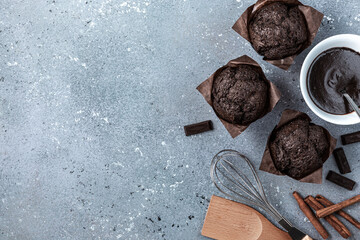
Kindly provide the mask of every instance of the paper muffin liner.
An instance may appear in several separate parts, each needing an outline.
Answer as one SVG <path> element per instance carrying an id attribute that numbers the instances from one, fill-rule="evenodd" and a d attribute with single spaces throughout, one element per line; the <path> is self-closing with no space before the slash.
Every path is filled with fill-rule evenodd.
<path id="1" fill-rule="evenodd" d="M 311 120 L 311 118 L 306 114 L 295 110 L 287 109 L 283 111 L 281 118 L 279 122 L 275 127 L 269 136 L 267 140 L 266 146 L 262 160 L 259 169 L 263 171 L 271 173 L 277 175 L 285 175 L 278 170 L 275 165 L 272 158 L 269 145 L 270 143 L 270 139 L 272 135 L 278 129 L 290 122 L 298 118 L 305 118 Z M 300 179 L 292 178 L 301 182 L 313 183 L 322 184 L 322 166 L 320 168 L 316 170 L 308 175 Z M 330 135 L 330 134 L 326 129 L 322 127 L 328 140 L 329 144 L 329 148 L 327 153 L 323 157 L 322 162 L 324 163 L 331 155 L 336 146 L 336 139 Z M 316 124 L 310 123 L 312 126 Z"/>
<path id="2" fill-rule="evenodd" d="M 223 119 L 218 115 L 213 107 L 212 98 L 212 92 L 213 82 L 216 77 L 224 68 L 229 67 L 235 67 L 241 65 L 249 65 L 257 67 L 259 72 L 263 78 L 269 85 L 268 103 L 267 107 L 262 115 L 258 119 L 262 118 L 264 116 L 268 113 L 271 112 L 279 100 L 281 95 L 280 92 L 273 83 L 268 80 L 257 62 L 251 58 L 245 55 L 244 55 L 236 59 L 231 60 L 224 66 L 220 68 L 207 79 L 198 86 L 197 89 L 203 96 L 207 102 L 213 109 L 215 113 L 230 134 L 234 138 L 242 133 L 251 123 L 246 125 L 234 124 L 227 121 Z"/>
<path id="3" fill-rule="evenodd" d="M 253 5 L 246 9 L 245 11 L 232 27 L 235 31 L 248 41 L 251 43 L 248 29 L 248 25 L 253 17 L 257 11 L 266 5 L 275 2 L 281 2 L 293 5 L 297 5 L 299 9 L 303 14 L 305 18 L 307 24 L 308 32 L 308 40 L 301 50 L 300 50 L 295 54 L 282 59 L 278 59 L 274 60 L 262 58 L 266 61 L 282 69 L 286 70 L 294 63 L 294 58 L 298 55 L 305 49 L 311 45 L 316 35 L 321 23 L 324 14 L 309 6 L 304 5 L 300 2 L 296 0 L 259 0 Z"/>

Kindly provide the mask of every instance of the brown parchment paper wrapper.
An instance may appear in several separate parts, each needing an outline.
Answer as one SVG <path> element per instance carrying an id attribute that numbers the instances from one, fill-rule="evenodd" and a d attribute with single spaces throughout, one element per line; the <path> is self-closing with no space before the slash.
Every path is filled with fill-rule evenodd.
<path id="1" fill-rule="evenodd" d="M 246 9 L 246 10 L 236 22 L 232 28 L 239 34 L 244 38 L 251 43 L 248 28 L 250 21 L 254 15 L 257 10 L 268 4 L 275 2 L 281 2 L 293 5 L 297 5 L 299 9 L 303 14 L 305 18 L 307 24 L 308 32 L 308 41 L 304 46 L 297 54 L 281 59 L 274 60 L 262 58 L 266 61 L 282 69 L 286 70 L 290 67 L 293 62 L 295 57 L 299 54 L 305 49 L 310 46 L 313 41 L 320 26 L 324 14 L 309 6 L 304 5 L 300 2 L 296 0 L 259 0 L 253 5 Z"/>
<path id="2" fill-rule="evenodd" d="M 270 139 L 273 133 L 278 129 L 295 119 L 300 118 L 306 118 L 311 121 L 310 117 L 306 114 L 295 110 L 287 109 L 283 111 L 280 121 L 273 130 L 269 136 L 267 141 L 266 146 L 262 160 L 259 169 L 276 175 L 285 175 L 276 168 L 270 153 L 270 149 L 269 145 L 270 143 Z M 319 184 L 322 183 L 322 167 L 309 174 L 301 179 L 294 179 L 302 182 L 315 183 Z M 329 148 L 327 154 L 325 154 L 322 160 L 323 164 L 331 155 L 336 146 L 336 139 L 330 135 L 330 134 L 326 129 L 322 127 L 324 130 L 326 135 L 329 142 Z M 312 122 L 311 124 L 315 125 Z"/>
<path id="3" fill-rule="evenodd" d="M 281 95 L 280 92 L 273 83 L 268 80 L 265 76 L 261 68 L 257 62 L 251 58 L 245 55 L 244 55 L 236 59 L 231 60 L 224 66 L 220 68 L 207 79 L 198 86 L 197 89 L 203 96 L 207 102 L 213 109 L 215 113 L 232 137 L 234 138 L 242 133 L 251 123 L 247 125 L 233 124 L 223 119 L 218 115 L 213 107 L 212 98 L 212 90 L 213 82 L 217 75 L 225 68 L 229 66 L 231 67 L 235 67 L 239 65 L 250 65 L 254 66 L 258 68 L 259 72 L 263 77 L 269 84 L 268 104 L 267 108 L 264 112 L 259 118 L 259 119 L 266 115 L 267 113 L 271 112 L 279 100 Z"/>

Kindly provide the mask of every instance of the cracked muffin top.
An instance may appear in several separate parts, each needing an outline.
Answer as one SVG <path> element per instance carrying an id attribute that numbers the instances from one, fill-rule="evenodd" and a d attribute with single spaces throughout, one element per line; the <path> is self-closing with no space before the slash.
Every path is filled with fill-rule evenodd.
<path id="1" fill-rule="evenodd" d="M 250 21 L 249 30 L 250 40 L 254 49 L 261 55 L 265 57 L 265 59 L 273 60 L 280 59 L 293 55 L 301 51 L 304 47 L 308 40 L 308 33 L 306 21 L 304 16 L 297 6 L 293 6 L 280 2 L 276 2 L 266 5 L 257 11 Z"/>
<path id="2" fill-rule="evenodd" d="M 213 107 L 217 114 L 223 119 L 231 123 L 245 125 L 250 123 L 256 120 L 262 116 L 266 109 L 268 100 L 268 83 L 264 78 L 257 67 L 246 65 L 241 65 L 236 67 L 225 67 L 215 78 L 213 83 L 212 94 Z"/>
<path id="3" fill-rule="evenodd" d="M 329 142 L 323 128 L 319 126 L 310 123 L 309 118 L 297 118 L 278 129 L 271 135 L 269 147 L 272 158 L 277 169 L 281 172 L 296 179 L 300 179 L 320 168 L 323 164 L 323 159 L 329 148 Z"/>

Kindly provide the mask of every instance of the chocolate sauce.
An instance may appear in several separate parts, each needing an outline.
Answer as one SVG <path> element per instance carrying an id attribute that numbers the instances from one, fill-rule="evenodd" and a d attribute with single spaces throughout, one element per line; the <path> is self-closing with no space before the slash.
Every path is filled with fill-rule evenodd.
<path id="1" fill-rule="evenodd" d="M 310 67 L 307 77 L 307 87 L 311 98 L 317 106 L 328 113 L 340 115 L 349 113 L 353 111 L 351 107 L 341 93 L 344 89 L 356 103 L 360 106 L 360 54 L 349 48 L 331 48 L 321 53 L 313 62 Z"/>

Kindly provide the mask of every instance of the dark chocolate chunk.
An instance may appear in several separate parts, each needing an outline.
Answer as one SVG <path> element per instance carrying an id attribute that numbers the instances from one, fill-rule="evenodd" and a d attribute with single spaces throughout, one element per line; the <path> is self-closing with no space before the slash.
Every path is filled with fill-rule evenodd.
<path id="1" fill-rule="evenodd" d="M 184 127 L 185 135 L 188 136 L 192 135 L 197 134 L 208 131 L 213 129 L 211 120 L 207 120 L 209 121 L 205 121 L 189 125 L 185 126 Z"/>
<path id="2" fill-rule="evenodd" d="M 347 134 L 341 136 L 342 144 L 345 145 L 353 143 L 360 142 L 360 131 L 356 132 Z"/>
<path id="3" fill-rule="evenodd" d="M 351 170 L 348 162 L 344 151 L 343 148 L 338 148 L 334 150 L 333 154 L 335 158 L 337 165 L 341 174 L 345 174 L 351 172 Z"/>
<path id="4" fill-rule="evenodd" d="M 326 179 L 340 186 L 349 190 L 352 190 L 354 186 L 356 183 L 352 180 L 341 175 L 335 172 L 331 171 L 330 170 L 326 178 Z"/>

